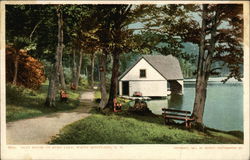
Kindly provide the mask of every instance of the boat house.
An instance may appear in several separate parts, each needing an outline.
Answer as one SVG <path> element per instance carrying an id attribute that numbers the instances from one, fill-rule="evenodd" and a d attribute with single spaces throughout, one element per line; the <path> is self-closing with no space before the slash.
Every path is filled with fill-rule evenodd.
<path id="1" fill-rule="evenodd" d="M 119 96 L 133 96 L 139 94 L 140 96 L 155 97 L 165 97 L 171 94 L 183 94 L 183 77 L 181 69 L 179 62 L 177 58 L 171 55 L 166 56 L 160 55 L 145 55 L 140 58 L 130 67 L 119 77 Z"/>

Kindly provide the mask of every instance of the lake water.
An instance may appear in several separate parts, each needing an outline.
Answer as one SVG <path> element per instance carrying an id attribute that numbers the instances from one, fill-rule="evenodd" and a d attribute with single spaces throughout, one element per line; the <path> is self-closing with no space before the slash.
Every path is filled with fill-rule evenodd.
<path id="1" fill-rule="evenodd" d="M 224 84 L 220 82 L 209 82 L 207 90 L 207 96 L 205 109 L 204 116 L 203 120 L 205 125 L 209 127 L 226 131 L 235 130 L 239 130 L 243 131 L 243 84 L 239 82 L 231 82 Z M 166 99 L 154 100 L 147 101 L 148 106 L 151 111 L 155 114 L 162 114 L 161 108 L 165 107 L 168 108 L 172 108 L 193 111 L 193 106 L 195 94 L 195 82 L 184 82 L 184 95 L 174 95 L 170 96 Z"/>

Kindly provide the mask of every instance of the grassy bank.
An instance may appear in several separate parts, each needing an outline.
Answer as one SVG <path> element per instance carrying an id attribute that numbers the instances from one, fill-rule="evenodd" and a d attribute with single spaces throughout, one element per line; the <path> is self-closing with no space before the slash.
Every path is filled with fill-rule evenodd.
<path id="1" fill-rule="evenodd" d="M 76 122 L 72 124 L 67 126 L 61 130 L 60 134 L 52 139 L 51 144 L 242 144 L 243 140 L 235 136 L 225 133 L 211 130 L 206 133 L 200 132 L 196 130 L 186 130 L 188 129 L 172 126 L 166 126 L 162 124 L 163 120 L 159 117 L 155 116 L 123 115 L 122 114 L 118 115 L 113 114 L 107 115 L 96 114 L 84 119 Z"/>
<path id="2" fill-rule="evenodd" d="M 48 83 L 44 83 L 39 90 L 35 91 L 23 87 L 19 87 L 8 84 L 6 86 L 6 118 L 7 122 L 22 119 L 43 115 L 60 111 L 69 110 L 73 109 L 78 106 L 79 102 L 78 99 L 79 95 L 79 91 L 66 90 L 69 95 L 69 99 L 68 103 L 62 102 L 60 102 L 59 97 L 59 92 L 57 95 L 57 100 L 56 107 L 54 108 L 49 108 L 45 106 L 44 107 L 45 100 L 47 95 Z"/>

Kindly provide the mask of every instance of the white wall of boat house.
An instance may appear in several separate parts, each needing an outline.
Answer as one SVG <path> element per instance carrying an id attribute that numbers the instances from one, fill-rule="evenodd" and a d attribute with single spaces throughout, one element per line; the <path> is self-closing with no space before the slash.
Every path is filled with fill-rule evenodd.
<path id="1" fill-rule="evenodd" d="M 168 91 L 168 84 L 166 79 L 154 68 L 143 58 L 126 74 L 126 75 L 119 80 L 119 94 L 121 97 L 123 92 L 122 89 L 123 89 L 122 84 L 123 81 L 129 81 L 129 96 L 133 96 L 134 92 L 138 91 L 142 93 L 142 96 L 151 96 L 149 97 L 157 96 L 164 97 L 170 94 L 170 91 Z M 140 70 L 145 68 L 146 72 L 146 77 L 144 78 L 140 78 Z"/>

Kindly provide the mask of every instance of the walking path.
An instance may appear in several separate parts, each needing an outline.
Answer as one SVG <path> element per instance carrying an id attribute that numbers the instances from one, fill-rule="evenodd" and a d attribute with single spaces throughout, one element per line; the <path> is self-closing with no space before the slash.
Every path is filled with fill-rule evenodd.
<path id="1" fill-rule="evenodd" d="M 91 115 L 88 113 L 93 105 L 94 96 L 94 92 L 90 91 L 81 94 L 80 99 L 81 105 L 77 108 L 72 111 L 64 112 L 60 112 L 44 116 L 27 119 L 7 123 L 7 128 L 6 132 L 7 138 L 7 144 L 46 144 L 50 140 L 52 136 L 54 136 L 59 133 L 59 130 L 65 126 L 76 121 L 87 117 Z"/>

